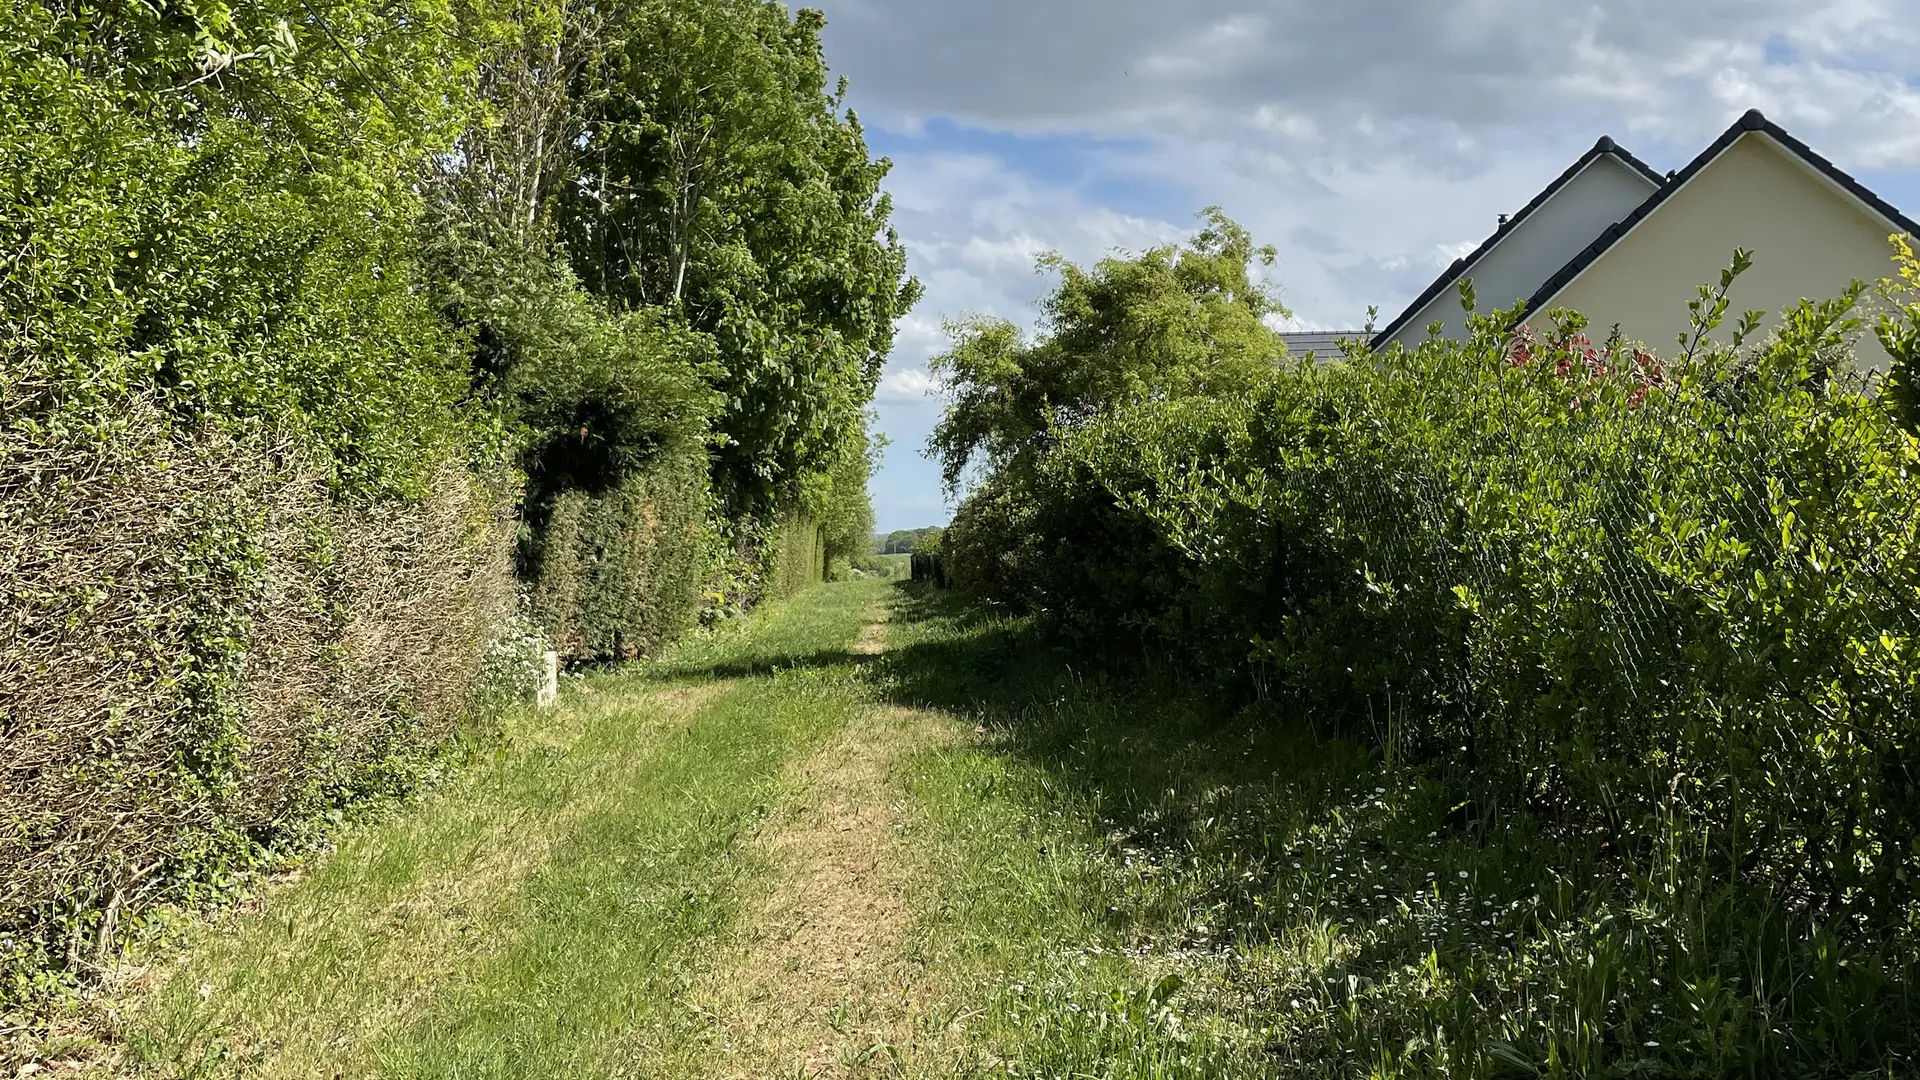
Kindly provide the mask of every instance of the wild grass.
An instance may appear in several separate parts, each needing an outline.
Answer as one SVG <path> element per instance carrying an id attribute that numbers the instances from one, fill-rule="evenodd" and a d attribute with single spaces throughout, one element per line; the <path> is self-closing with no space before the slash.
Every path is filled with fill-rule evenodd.
<path id="1" fill-rule="evenodd" d="M 979 746 L 924 753 L 902 777 L 921 812 L 911 843 L 931 861 L 916 944 L 942 988 L 938 1020 L 963 1048 L 950 1074 L 1047 1077 L 1885 1076 L 1913 1071 L 1913 955 L 1798 918 L 1770 896 L 1726 883 L 1698 853 L 1708 845 L 1676 828 L 1656 850 L 1613 851 L 1604 837 L 1567 835 L 1524 815 L 1477 817 L 1471 790 L 1448 773 L 1389 767 L 1354 744 L 1317 736 L 1311 717 L 1224 710 L 1200 688 L 1168 675 L 1107 679 L 1035 633 L 1032 625 L 907 586 L 882 674 L 900 702 L 946 709 L 983 730 Z"/>
<path id="2" fill-rule="evenodd" d="M 1522 814 L 1490 817 L 1455 774 L 1383 762 L 1354 743 L 1325 736 L 1310 717 L 1231 709 L 1176 673 L 1104 674 L 1015 617 L 907 582 L 825 585 L 731 629 L 691 639 L 662 659 L 573 680 L 559 711 L 520 723 L 489 760 L 409 812 L 357 830 L 309 872 L 227 918 L 194 925 L 153 969 L 120 1017 L 127 1072 L 149 1076 L 601 1077 L 777 1076 L 1143 1078 L 1307 1077 L 1892 1076 L 1913 1073 L 1913 957 L 1895 945 L 1806 920 L 1769 895 L 1729 884 L 1698 854 L 1712 846 L 1676 828 L 1661 846 L 1624 851 Z M 891 597 L 884 653 L 866 615 Z"/>

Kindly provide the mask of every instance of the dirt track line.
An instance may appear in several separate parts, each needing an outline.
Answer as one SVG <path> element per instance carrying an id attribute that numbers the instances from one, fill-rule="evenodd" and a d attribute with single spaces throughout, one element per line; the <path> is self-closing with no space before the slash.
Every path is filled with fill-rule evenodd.
<path id="1" fill-rule="evenodd" d="M 694 1000 L 715 1022 L 709 1074 L 733 1078 L 861 1076 L 883 1071 L 911 1034 L 917 1014 L 917 974 L 901 949 L 913 914 L 905 893 L 911 865 L 901 848 L 897 829 L 904 812 L 890 783 L 891 769 L 903 757 L 944 737 L 934 716 L 876 705 L 864 711 L 826 747 L 789 767 L 783 786 L 794 793 L 757 841 L 771 868 L 764 890 L 748 911 L 738 953 L 717 964 L 695 991 Z M 875 657 L 885 651 L 884 608 L 863 631 L 854 652 Z"/>

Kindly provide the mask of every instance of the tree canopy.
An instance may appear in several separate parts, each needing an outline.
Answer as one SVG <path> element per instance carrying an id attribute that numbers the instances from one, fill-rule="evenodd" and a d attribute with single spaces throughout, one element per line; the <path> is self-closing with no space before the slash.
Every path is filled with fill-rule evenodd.
<path id="1" fill-rule="evenodd" d="M 923 547 L 936 543 L 945 530 L 943 526 L 929 526 L 914 529 L 898 530 L 876 538 L 880 554 L 910 554 Z"/>
<path id="2" fill-rule="evenodd" d="M 734 514 L 809 496 L 865 453 L 866 410 L 893 339 L 894 322 L 917 298 L 880 184 L 891 165 L 869 157 L 859 120 L 844 106 L 845 83 L 828 90 L 819 11 L 789 12 L 774 0 L 681 0 L 638 5 L 615 15 L 577 80 L 580 130 L 575 170 L 561 209 L 568 250 L 580 279 L 617 308 L 660 306 L 714 342 L 713 388 L 719 394 L 714 479 L 723 504 Z"/>
<path id="3" fill-rule="evenodd" d="M 1203 226 L 1186 245 L 1165 245 L 1134 255 L 1105 257 L 1089 271 L 1052 252 L 1039 259 L 1040 269 L 1059 275 L 1059 285 L 1041 304 L 1041 335 L 1030 341 L 1008 320 L 973 316 L 947 325 L 952 347 L 932 363 L 946 384 L 950 402 L 928 443 L 949 489 L 957 488 L 970 462 L 980 455 L 993 467 L 1006 465 L 1063 430 L 1077 427 L 1117 404 L 1145 399 L 1231 392 L 1272 370 L 1286 349 L 1264 318 L 1286 311 L 1271 288 L 1249 275 L 1251 264 L 1271 265 L 1275 249 L 1255 246 L 1248 232 L 1214 207 L 1202 212 Z"/>

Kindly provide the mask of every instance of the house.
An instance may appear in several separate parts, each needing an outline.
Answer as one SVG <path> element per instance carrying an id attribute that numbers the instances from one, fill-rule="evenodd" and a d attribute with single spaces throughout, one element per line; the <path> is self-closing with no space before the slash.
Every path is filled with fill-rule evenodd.
<path id="1" fill-rule="evenodd" d="M 1411 346 L 1426 336 L 1428 322 L 1442 321 L 1445 336 L 1459 335 L 1460 309 L 1453 286 L 1462 277 L 1472 278 L 1481 312 L 1525 300 L 1530 324 L 1555 307 L 1585 313 L 1599 336 L 1617 325 L 1624 337 L 1667 350 L 1690 324 L 1687 304 L 1700 284 L 1715 281 L 1737 246 L 1754 252 L 1754 264 L 1730 292 L 1729 325 L 1740 311 L 1759 308 L 1773 324 L 1781 310 L 1803 299 L 1837 296 L 1853 279 L 1872 281 L 1890 274 L 1890 234 L 1920 235 L 1919 226 L 1756 110 L 1746 113 L 1684 168 L 1661 179 L 1606 138 L 1477 250 L 1455 264 L 1373 341 L 1377 349 L 1397 341 Z M 1863 335 L 1858 354 L 1864 366 L 1884 369 L 1888 359 L 1871 334 Z M 1602 160 L 1610 162 L 1605 185 L 1578 182 Z M 1645 181 L 1652 184 L 1635 205 L 1621 210 L 1624 194 Z M 1578 240 L 1582 224 L 1608 219 Z M 1630 171 L 1636 183 L 1618 179 Z"/>
<path id="2" fill-rule="evenodd" d="M 1289 355 L 1296 358 L 1311 355 L 1323 360 L 1344 359 L 1344 351 L 1338 347 L 1341 340 L 1362 340 L 1367 334 L 1362 330 L 1347 330 L 1342 331 L 1280 331 L 1277 335 L 1286 347 Z"/>
<path id="3" fill-rule="evenodd" d="M 1376 349 L 1396 341 L 1410 348 L 1426 338 L 1430 323 L 1441 322 L 1443 337 L 1464 337 L 1464 316 L 1456 287 L 1462 278 L 1472 279 L 1480 312 L 1513 306 L 1515 301 L 1529 296 L 1604 230 L 1628 217 L 1664 186 L 1661 175 L 1605 136 L 1520 210 L 1502 221 L 1493 235 L 1446 270 L 1373 340 Z"/>

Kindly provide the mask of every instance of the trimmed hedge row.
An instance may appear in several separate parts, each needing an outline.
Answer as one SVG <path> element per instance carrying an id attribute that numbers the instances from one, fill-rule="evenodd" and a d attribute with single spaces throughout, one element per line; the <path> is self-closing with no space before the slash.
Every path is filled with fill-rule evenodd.
<path id="1" fill-rule="evenodd" d="M 809 586 L 825 580 L 828 555 L 828 547 L 824 528 L 815 518 L 804 514 L 789 512 L 776 519 L 769 540 L 770 547 L 764 594 L 767 598 L 782 599 L 795 595 Z"/>
<path id="2" fill-rule="evenodd" d="M 705 517 L 707 494 L 706 462 L 700 457 L 677 454 L 628 473 L 605 492 L 563 489 L 536 511 L 540 520 L 522 557 L 522 575 L 530 590 L 533 614 L 565 656 L 576 659 L 621 660 L 650 653 L 698 621 L 701 583 L 708 541 Z"/>
<path id="3" fill-rule="evenodd" d="M 183 431 L 150 403 L 136 398 L 109 439 L 29 440 L 17 426 L 0 426 L 0 891 L 0 1001 L 34 996 L 106 959 L 121 924 L 157 899 L 192 896 L 251 864 L 262 847 L 297 842 L 331 809 L 375 793 L 403 790 L 462 724 L 489 634 L 513 610 L 511 501 L 452 466 L 430 480 L 424 497 L 343 504 L 329 496 L 326 474 L 293 440 L 273 431 Z M 0 412 L 19 401 L 0 391 Z"/>

